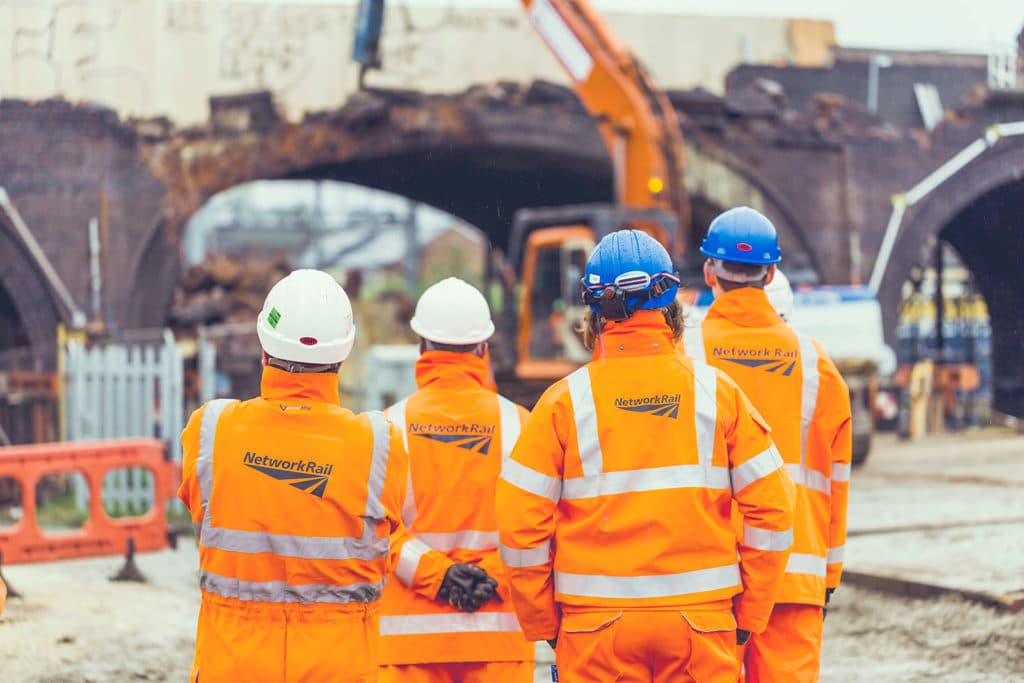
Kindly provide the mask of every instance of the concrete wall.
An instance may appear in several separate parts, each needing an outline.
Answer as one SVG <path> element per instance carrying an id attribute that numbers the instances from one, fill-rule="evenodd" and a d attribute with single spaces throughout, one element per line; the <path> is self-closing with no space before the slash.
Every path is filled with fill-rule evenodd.
<path id="1" fill-rule="evenodd" d="M 61 95 L 73 102 L 98 102 L 125 116 L 166 116 L 181 124 L 207 120 L 207 97 L 263 89 L 272 90 L 289 117 L 340 106 L 356 88 L 358 68 L 350 59 L 356 0 L 339 0 L 334 4 L 307 5 L 208 0 L 82 0 L 72 3 L 49 0 L 0 0 L 0 55 L 11 56 L 0 61 L 0 96 L 33 100 Z M 440 92 L 461 90 L 470 85 L 498 80 L 528 81 L 537 78 L 566 82 L 561 70 L 528 24 L 517 0 L 507 0 L 508 8 L 437 1 L 436 5 L 391 2 L 386 18 L 383 42 L 384 71 L 372 74 L 367 81 L 373 85 Z M 760 63 L 784 63 L 794 51 L 805 63 L 819 42 L 831 40 L 831 23 L 800 22 L 797 26 L 783 19 L 727 18 L 618 13 L 605 13 L 615 33 L 634 49 L 662 87 L 722 90 L 725 73 L 745 58 Z"/>

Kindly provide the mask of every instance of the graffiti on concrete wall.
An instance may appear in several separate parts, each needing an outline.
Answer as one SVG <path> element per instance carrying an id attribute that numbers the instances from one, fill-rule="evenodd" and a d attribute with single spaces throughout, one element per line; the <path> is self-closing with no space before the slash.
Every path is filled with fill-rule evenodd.
<path id="1" fill-rule="evenodd" d="M 106 56 L 121 27 L 125 8 L 135 4 L 140 0 L 124 0 L 113 2 L 81 0 L 50 3 L 0 0 L 0 12 L 8 12 L 14 19 L 0 25 L 0 44 L 8 43 L 10 47 L 10 63 L 21 75 L 20 80 L 33 96 L 51 96 L 69 92 L 114 89 L 140 103 L 148 98 L 148 86 L 144 72 L 130 64 L 120 64 Z"/>
<path id="2" fill-rule="evenodd" d="M 387 15 L 381 45 L 384 76 L 388 83 L 397 83 L 405 87 L 416 88 L 435 78 L 440 65 L 452 64 L 459 55 L 454 52 L 470 37 L 474 37 L 473 50 L 487 48 L 474 41 L 487 36 L 495 36 L 497 32 L 522 31 L 520 15 L 513 5 L 509 11 L 484 13 L 477 10 L 459 9 L 452 3 L 430 15 L 415 11 L 405 2 L 399 0 L 394 10 Z M 527 48 L 533 46 L 533 42 L 525 42 Z"/>
<path id="3" fill-rule="evenodd" d="M 319 38 L 329 37 L 333 39 L 343 34 L 342 29 L 352 24 L 352 10 L 348 8 L 265 6 L 233 6 L 222 9 L 224 25 L 219 44 L 219 79 L 253 88 L 265 88 L 280 93 L 287 93 L 312 71 L 326 67 L 320 61 L 325 57 L 334 58 L 339 64 L 348 59 L 339 44 L 337 54 L 329 55 L 314 52 L 311 44 Z"/>

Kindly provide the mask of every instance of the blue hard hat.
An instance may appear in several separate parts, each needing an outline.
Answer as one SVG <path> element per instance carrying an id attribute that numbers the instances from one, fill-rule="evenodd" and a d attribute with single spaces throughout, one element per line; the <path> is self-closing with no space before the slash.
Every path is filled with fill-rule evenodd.
<path id="1" fill-rule="evenodd" d="M 583 281 L 584 291 L 595 297 L 600 297 L 607 287 L 614 285 L 623 292 L 629 310 L 658 309 L 668 306 L 675 298 L 679 282 L 670 255 L 660 243 L 647 233 L 636 230 L 618 230 L 605 236 L 594 249 L 587 262 Z M 591 302 L 591 307 L 595 312 L 602 313 L 602 307 Z"/>
<path id="2" fill-rule="evenodd" d="M 723 261 L 754 265 L 766 266 L 778 263 L 781 259 L 776 229 L 769 219 L 754 209 L 745 206 L 731 209 L 721 214 L 713 220 L 701 245 L 700 252 L 709 257 Z"/>

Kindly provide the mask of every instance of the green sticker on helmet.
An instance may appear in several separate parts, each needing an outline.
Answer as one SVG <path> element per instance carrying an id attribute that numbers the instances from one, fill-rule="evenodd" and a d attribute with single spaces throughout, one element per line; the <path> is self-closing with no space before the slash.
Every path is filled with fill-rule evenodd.
<path id="1" fill-rule="evenodd" d="M 276 328 L 281 316 L 276 308 L 272 308 L 268 315 L 268 323 L 272 328 Z"/>

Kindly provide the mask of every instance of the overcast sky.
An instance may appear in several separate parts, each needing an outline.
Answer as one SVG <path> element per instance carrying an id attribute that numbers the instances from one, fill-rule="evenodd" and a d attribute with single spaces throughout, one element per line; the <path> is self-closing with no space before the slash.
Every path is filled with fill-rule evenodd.
<path id="1" fill-rule="evenodd" d="M 885 47 L 911 49 L 936 49 L 986 51 L 997 48 L 1011 50 L 1017 34 L 1024 25 L 1024 0 L 591 0 L 598 10 L 630 9 L 634 11 L 668 12 L 686 14 L 797 17 L 827 19 L 835 21 L 839 44 L 854 47 Z M 394 4 L 446 6 L 452 5 L 505 7 L 518 5 L 519 0 L 386 0 Z M 248 0 L 277 4 L 354 4 L 356 0 Z"/>

